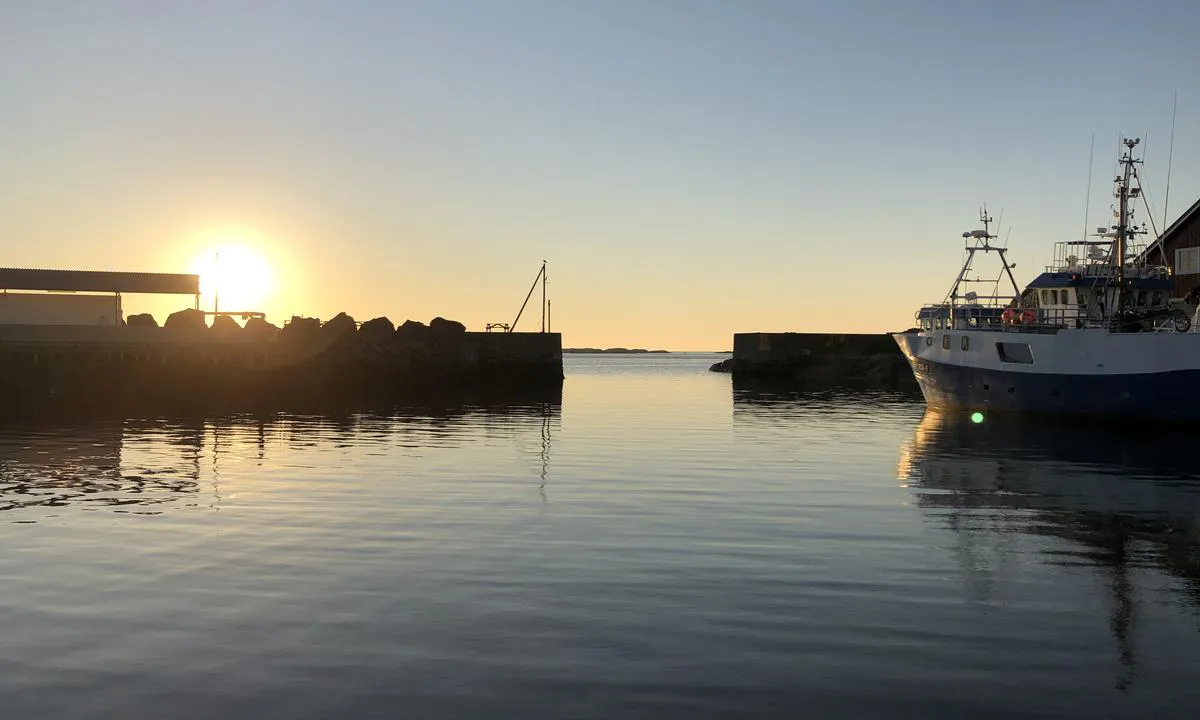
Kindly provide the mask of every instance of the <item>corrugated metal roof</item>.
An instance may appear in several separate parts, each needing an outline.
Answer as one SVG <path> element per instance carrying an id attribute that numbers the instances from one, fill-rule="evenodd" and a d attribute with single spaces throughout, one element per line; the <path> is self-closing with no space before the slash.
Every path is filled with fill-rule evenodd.
<path id="1" fill-rule="evenodd" d="M 42 269 L 18 268 L 0 268 L 0 289 L 11 290 L 28 290 L 94 292 L 169 294 L 189 294 L 194 295 L 199 293 L 199 275 L 186 274 Z"/>

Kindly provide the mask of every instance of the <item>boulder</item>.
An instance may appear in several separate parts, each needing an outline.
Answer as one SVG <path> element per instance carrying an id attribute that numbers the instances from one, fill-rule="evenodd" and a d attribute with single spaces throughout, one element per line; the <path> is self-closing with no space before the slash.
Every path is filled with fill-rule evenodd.
<path id="1" fill-rule="evenodd" d="M 219 315 L 214 317 L 211 327 L 211 331 L 219 333 L 240 333 L 242 329 L 240 325 L 231 317 L 226 315 Z"/>
<path id="2" fill-rule="evenodd" d="M 309 340 L 318 336 L 321 329 L 320 319 L 296 316 L 293 316 L 284 326 L 280 332 L 281 337 L 290 340 Z"/>
<path id="3" fill-rule="evenodd" d="M 396 328 L 396 334 L 405 337 L 413 337 L 422 336 L 429 331 L 429 327 L 421 322 L 409 319 Z"/>
<path id="4" fill-rule="evenodd" d="M 172 329 L 178 328 L 188 330 L 203 331 L 207 330 L 207 324 L 205 319 L 205 315 L 202 311 L 191 308 L 171 313 L 164 323 L 164 327 Z"/>
<path id="5" fill-rule="evenodd" d="M 357 324 L 353 318 L 344 312 L 342 312 L 322 325 L 321 330 L 322 338 L 331 341 L 354 336 L 357 331 Z"/>
<path id="6" fill-rule="evenodd" d="M 710 366 L 709 370 L 712 372 L 727 373 L 731 373 L 733 366 L 733 358 L 727 358 Z"/>
<path id="7" fill-rule="evenodd" d="M 126 319 L 125 324 L 129 327 L 152 327 L 157 328 L 158 324 L 152 314 L 146 313 L 137 314 L 131 315 Z"/>
<path id="8" fill-rule="evenodd" d="M 359 338 L 366 341 L 384 341 L 390 339 L 395 331 L 393 323 L 386 317 L 378 317 L 364 322 L 358 330 Z"/>
<path id="9" fill-rule="evenodd" d="M 465 325 L 459 322 L 445 319 L 439 316 L 434 318 L 429 325 L 430 330 L 438 334 L 449 334 L 462 333 L 466 331 Z"/>
<path id="10" fill-rule="evenodd" d="M 279 328 L 260 317 L 252 317 L 247 320 L 244 331 L 256 339 L 265 340 L 273 337 L 280 332 Z"/>

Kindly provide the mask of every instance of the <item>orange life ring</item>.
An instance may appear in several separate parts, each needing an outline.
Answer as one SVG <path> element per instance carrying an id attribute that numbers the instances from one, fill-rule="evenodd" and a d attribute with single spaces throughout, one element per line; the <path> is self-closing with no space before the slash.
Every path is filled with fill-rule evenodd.
<path id="1" fill-rule="evenodd" d="M 1006 324 L 1012 324 L 1015 314 L 1014 310 L 1011 308 L 1006 308 L 1002 314 L 1002 321 Z"/>
<path id="2" fill-rule="evenodd" d="M 1034 324 L 1036 317 L 1034 311 L 1027 309 L 1021 313 L 1021 322 L 1024 324 Z"/>

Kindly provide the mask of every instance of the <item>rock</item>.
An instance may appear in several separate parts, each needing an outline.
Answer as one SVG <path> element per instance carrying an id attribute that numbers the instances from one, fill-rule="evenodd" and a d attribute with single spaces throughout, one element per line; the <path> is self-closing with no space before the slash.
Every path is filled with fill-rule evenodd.
<path id="1" fill-rule="evenodd" d="M 429 331 L 429 327 L 422 322 L 411 320 L 407 320 L 396 328 L 396 334 L 402 336 L 410 336 L 412 337 L 423 336 Z"/>
<path id="2" fill-rule="evenodd" d="M 289 322 L 283 327 L 282 332 L 290 335 L 309 336 L 315 335 L 320 330 L 321 324 L 319 319 L 297 316 L 292 316 Z"/>
<path id="3" fill-rule="evenodd" d="M 153 327 L 157 329 L 158 325 L 152 314 L 146 313 L 130 315 L 126 320 L 126 325 L 130 327 Z"/>
<path id="4" fill-rule="evenodd" d="M 445 319 L 439 316 L 434 318 L 429 325 L 430 330 L 438 334 L 443 334 L 462 333 L 466 331 L 465 325 L 459 322 Z"/>
<path id="5" fill-rule="evenodd" d="M 731 357 L 711 365 L 709 369 L 711 372 L 732 373 L 733 361 Z"/>
<path id="6" fill-rule="evenodd" d="M 321 333 L 323 338 L 331 341 L 351 337 L 357 332 L 357 325 L 354 319 L 346 313 L 341 312 L 321 326 Z"/>
<path id="7" fill-rule="evenodd" d="M 225 315 L 217 315 L 214 319 L 210 329 L 214 332 L 226 334 L 231 333 L 240 333 L 242 329 L 232 317 Z"/>
<path id="8" fill-rule="evenodd" d="M 358 331 L 360 340 L 371 341 L 385 341 L 391 338 L 395 331 L 393 324 L 387 317 L 378 317 L 363 323 Z"/>
<path id="9" fill-rule="evenodd" d="M 243 331 L 249 334 L 256 339 L 265 340 L 273 337 L 281 331 L 278 328 L 261 317 L 251 317 L 245 324 Z"/>
<path id="10" fill-rule="evenodd" d="M 164 323 L 164 327 L 172 329 L 178 328 L 187 330 L 204 331 L 208 330 L 204 312 L 191 308 L 171 313 Z"/>

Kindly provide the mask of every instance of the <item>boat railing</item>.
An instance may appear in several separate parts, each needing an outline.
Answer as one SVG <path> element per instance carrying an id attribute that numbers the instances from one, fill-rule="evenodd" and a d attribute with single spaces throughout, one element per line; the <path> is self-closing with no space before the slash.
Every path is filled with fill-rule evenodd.
<path id="1" fill-rule="evenodd" d="M 1044 267 L 1045 272 L 1054 273 L 1068 273 L 1077 274 L 1086 278 L 1109 278 L 1115 276 L 1117 270 L 1113 265 L 1095 264 L 1085 265 L 1067 265 L 1063 266 L 1049 265 Z M 1122 270 L 1125 278 L 1169 278 L 1172 274 L 1170 267 L 1158 265 L 1128 265 Z"/>

